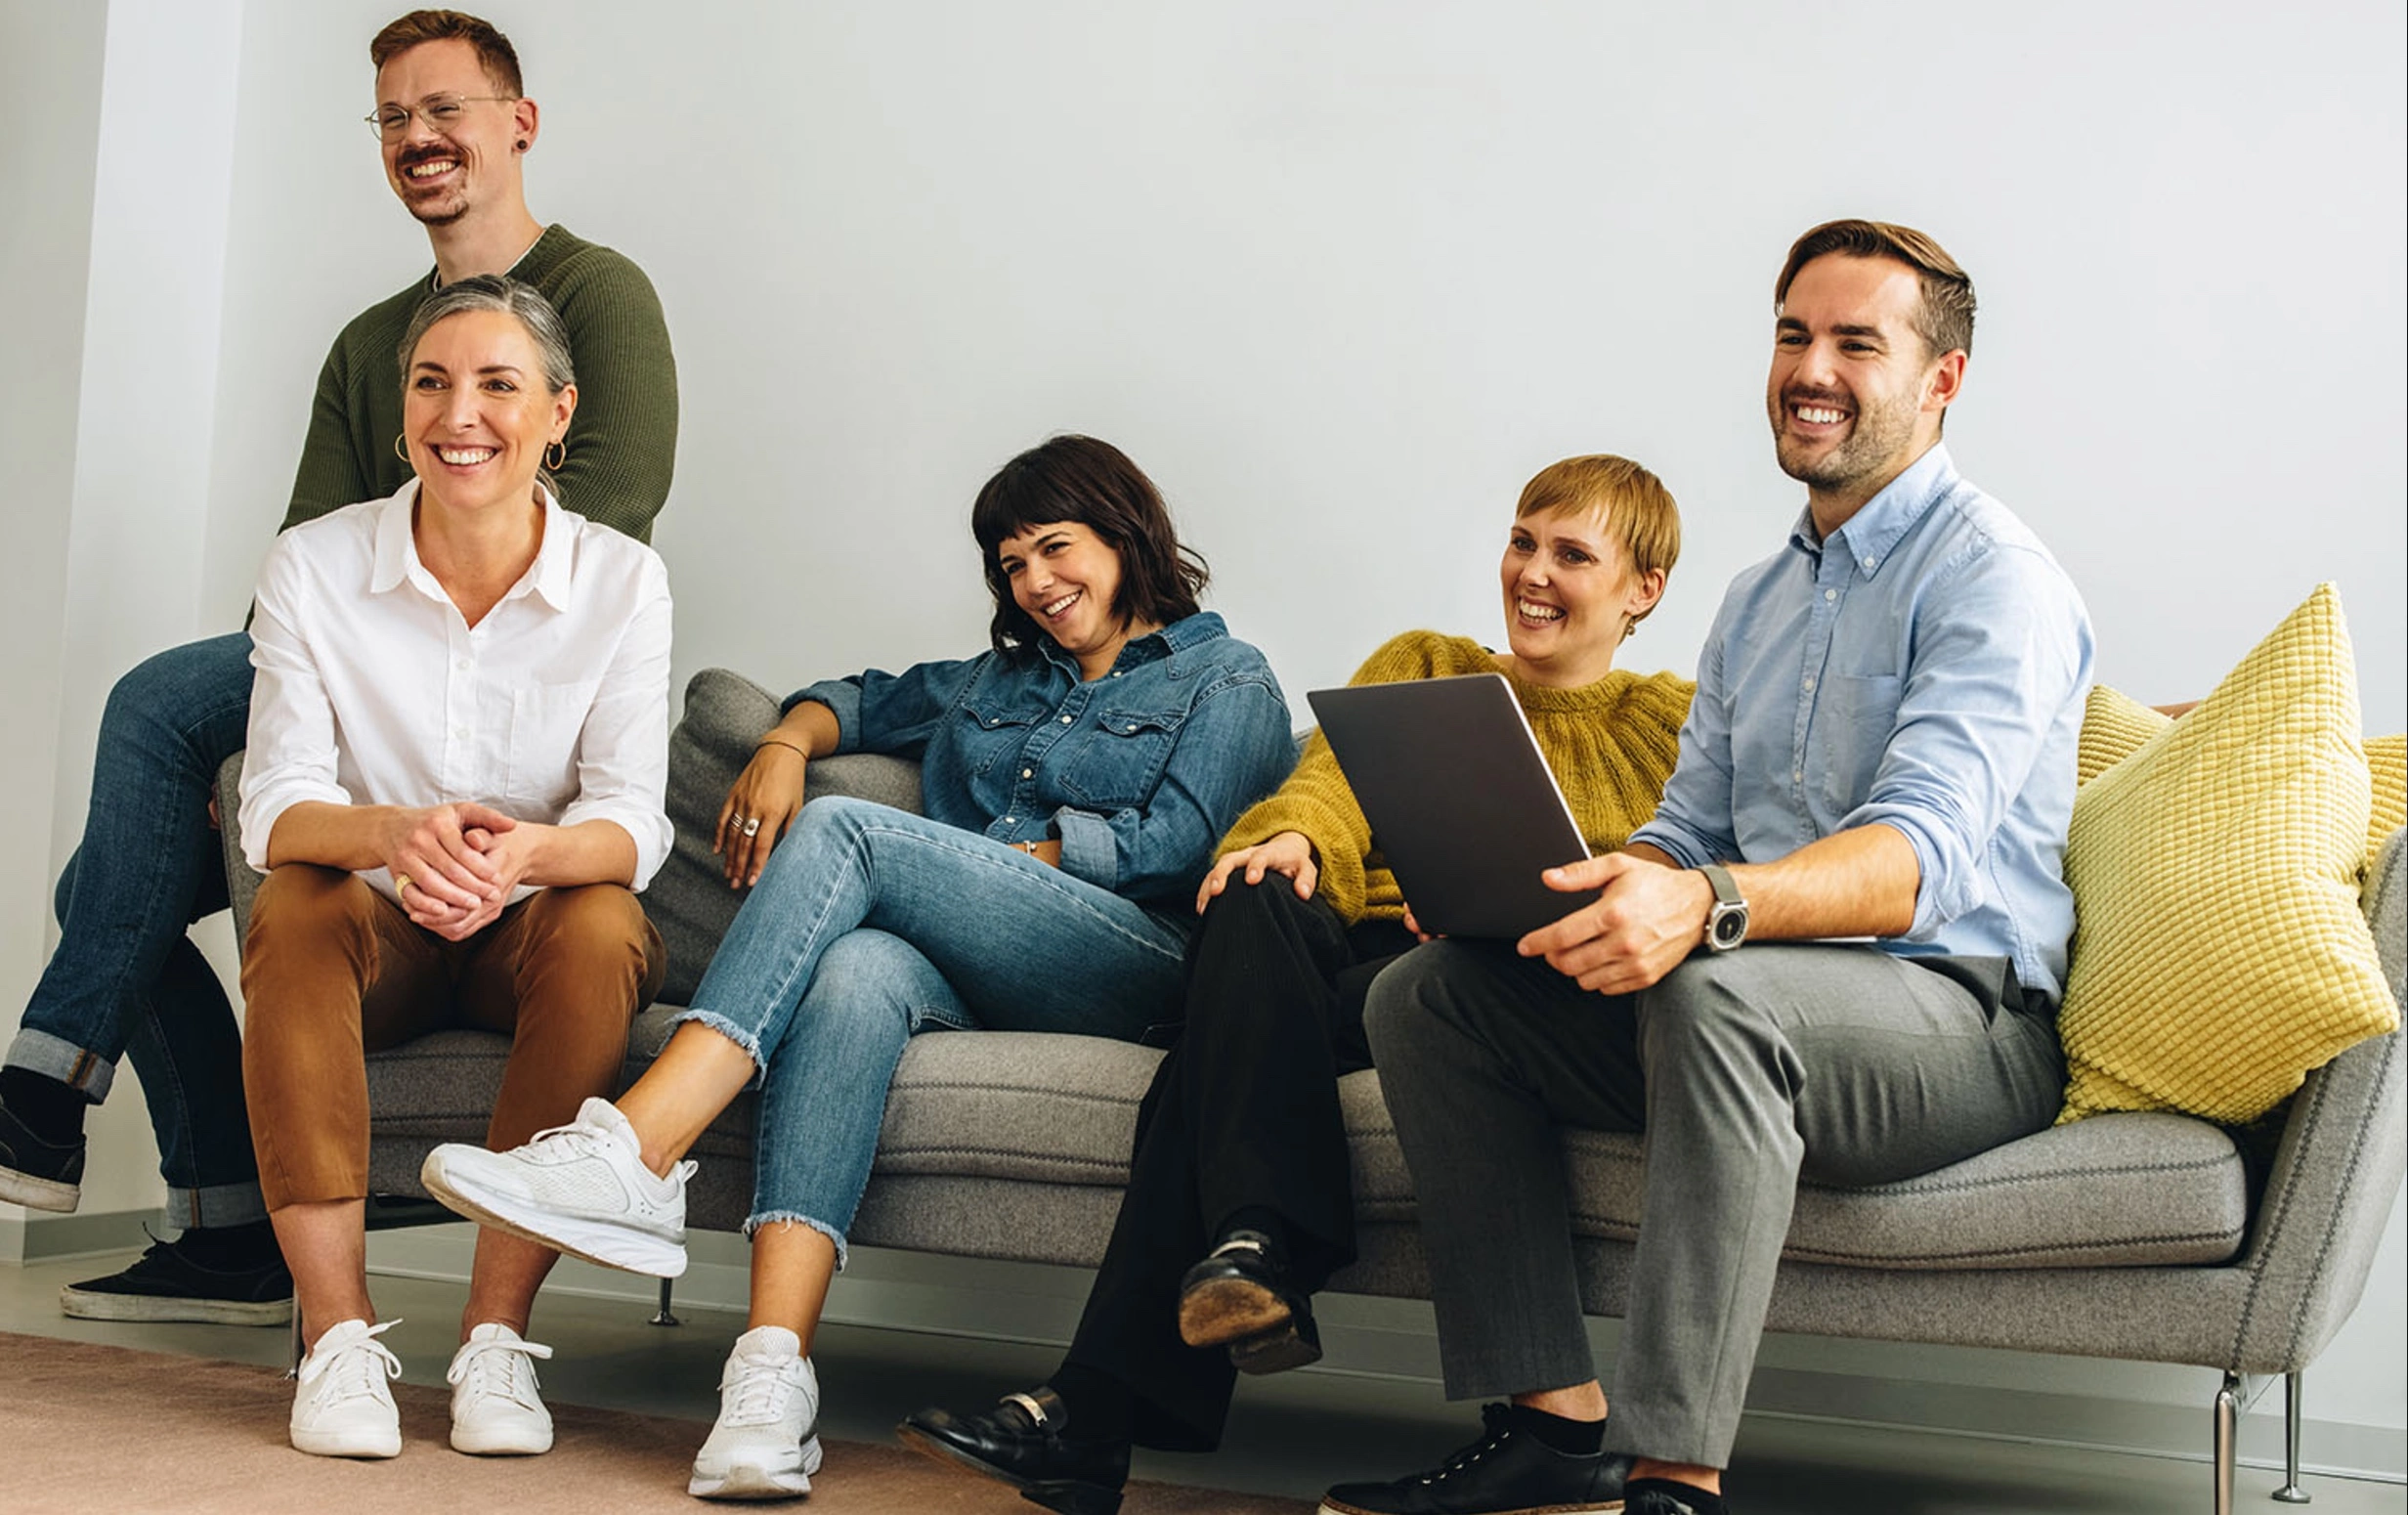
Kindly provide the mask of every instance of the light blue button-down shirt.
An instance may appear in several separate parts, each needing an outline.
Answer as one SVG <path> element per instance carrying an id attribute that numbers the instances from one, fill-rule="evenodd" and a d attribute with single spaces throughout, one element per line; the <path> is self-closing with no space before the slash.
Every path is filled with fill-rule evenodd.
<path id="1" fill-rule="evenodd" d="M 2062 568 L 2023 522 L 1958 475 L 1944 446 L 1935 446 L 1826 540 L 1803 512 L 1784 548 L 1733 581 L 1706 640 L 1677 766 L 1655 819 L 1634 835 L 1691 867 L 1709 861 L 1771 862 L 1829 834 L 1877 822 L 1895 827 L 1913 845 L 1920 870 L 1914 924 L 1906 935 L 1880 943 L 1895 954 L 2007 957 L 2026 991 L 2060 997 L 2075 912 L 2061 864 L 2075 789 L 2078 735 L 2094 658 L 2087 611 Z"/>

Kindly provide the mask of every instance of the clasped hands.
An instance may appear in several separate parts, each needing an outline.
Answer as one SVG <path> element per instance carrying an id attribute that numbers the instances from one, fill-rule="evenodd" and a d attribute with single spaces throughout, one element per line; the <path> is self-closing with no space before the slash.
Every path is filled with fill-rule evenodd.
<path id="1" fill-rule="evenodd" d="M 470 801 L 402 811 L 381 851 L 396 882 L 397 895 L 412 923 L 450 941 L 462 941 L 491 923 L 506 907 L 531 863 L 541 833 L 552 828 L 518 821 L 491 807 Z"/>

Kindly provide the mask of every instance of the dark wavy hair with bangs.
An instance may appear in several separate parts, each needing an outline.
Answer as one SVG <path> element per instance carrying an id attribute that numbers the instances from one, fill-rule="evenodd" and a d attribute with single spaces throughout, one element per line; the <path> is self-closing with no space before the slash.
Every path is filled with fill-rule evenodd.
<path id="1" fill-rule="evenodd" d="M 1036 527 L 1067 522 L 1085 525 L 1116 552 L 1121 576 L 1111 612 L 1125 624 L 1140 620 L 1166 626 L 1199 612 L 1198 595 L 1210 581 L 1205 559 L 1180 541 L 1159 490 L 1118 448 L 1093 437 L 1069 434 L 1054 437 L 1008 461 L 981 489 L 972 507 L 972 532 L 983 555 L 988 585 L 996 608 L 991 625 L 991 643 L 998 652 L 1017 659 L 1033 656 L 1044 631 L 1017 602 L 1000 563 L 1000 544 Z"/>

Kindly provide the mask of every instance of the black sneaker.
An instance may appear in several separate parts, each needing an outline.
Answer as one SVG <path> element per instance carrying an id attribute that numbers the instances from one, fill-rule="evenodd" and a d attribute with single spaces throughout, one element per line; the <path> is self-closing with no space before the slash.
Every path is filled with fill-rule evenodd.
<path id="1" fill-rule="evenodd" d="M 1631 1481 L 1624 1507 L 1625 1515 L 1729 1515 L 1729 1506 L 1720 1496 L 1675 1482 L 1651 1478 Z"/>
<path id="2" fill-rule="evenodd" d="M 1624 1511 L 1623 1487 L 1632 1463 L 1628 1457 L 1605 1452 L 1578 1454 L 1560 1452 L 1514 1425 L 1507 1405 L 1484 1406 L 1484 1435 L 1434 1469 L 1389 1482 L 1338 1485 L 1327 1492 L 1320 1505 L 1320 1515 L 1560 1515 Z"/>
<path id="3" fill-rule="evenodd" d="M 1309 1364 L 1322 1356 L 1308 1298 L 1289 1284 L 1285 1257 L 1275 1242 L 1256 1231 L 1236 1230 L 1182 1277 L 1178 1325 L 1183 1341 L 1195 1348 L 1226 1346 L 1234 1366 L 1247 1373 L 1269 1373 Z"/>
<path id="4" fill-rule="evenodd" d="M 265 1326 L 285 1325 L 293 1314 L 292 1277 L 279 1253 L 263 1264 L 229 1271 L 204 1267 L 181 1252 L 178 1242 L 154 1240 L 142 1257 L 120 1273 L 62 1287 L 60 1305 L 66 1316 L 89 1320 L 154 1322 L 176 1321 Z"/>
<path id="5" fill-rule="evenodd" d="M 0 1103 L 0 1199 L 46 1211 L 72 1212 L 78 1207 L 87 1146 L 80 1131 L 65 1145 L 53 1143 L 36 1134 L 19 1115 Z"/>
<path id="6" fill-rule="evenodd" d="M 915 1412 L 897 1426 L 897 1436 L 908 1448 L 1019 1489 L 1024 1499 L 1061 1515 L 1116 1515 L 1131 1459 L 1128 1442 L 1081 1441 L 1068 1437 L 1069 1409 L 1049 1385 L 1026 1392 L 1007 1396 L 992 1412 L 958 1417 L 938 1407 Z"/>

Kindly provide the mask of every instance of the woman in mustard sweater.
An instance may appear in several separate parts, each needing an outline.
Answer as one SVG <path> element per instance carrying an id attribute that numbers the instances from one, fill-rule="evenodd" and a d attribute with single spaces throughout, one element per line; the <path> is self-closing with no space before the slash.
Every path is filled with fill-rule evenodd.
<path id="1" fill-rule="evenodd" d="M 1186 953 L 1186 1029 L 1159 1069 L 1140 1109 L 1128 1191 L 1072 1346 L 1051 1381 L 974 1416 L 923 1409 L 898 1428 L 908 1445 L 1021 1489 L 1026 1499 L 1068 1515 L 1109 1515 L 1118 1508 L 1133 1445 L 1204 1451 L 1217 1446 L 1237 1371 L 1270 1372 L 1318 1359 L 1309 1297 L 1354 1257 L 1354 1207 L 1337 1079 L 1371 1063 L 1360 1021 L 1366 987 L 1383 966 L 1414 945 L 1401 894 L 1324 738 L 1314 733 L 1290 780 L 1235 822 L 1197 895 L 1203 921 Z M 1621 457 L 1592 454 L 1550 465 L 1524 488 L 1499 569 L 1510 651 L 1493 653 L 1470 638 L 1410 630 L 1378 648 L 1354 676 L 1357 685 L 1499 671 L 1508 678 L 1591 849 L 1614 850 L 1656 809 L 1695 685 L 1673 674 L 1638 675 L 1612 668 L 1618 646 L 1659 601 L 1679 548 L 1678 507 L 1653 473 Z"/>

